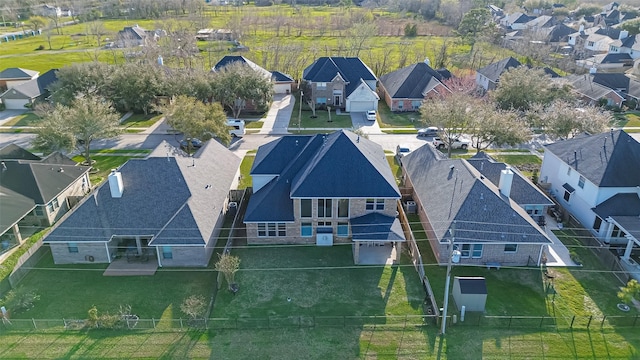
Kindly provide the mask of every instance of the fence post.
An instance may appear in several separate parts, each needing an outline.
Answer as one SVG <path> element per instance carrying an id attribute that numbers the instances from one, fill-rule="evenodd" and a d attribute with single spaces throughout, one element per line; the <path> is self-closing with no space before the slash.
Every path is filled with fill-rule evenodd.
<path id="1" fill-rule="evenodd" d="M 508 328 L 510 329 L 513 317 L 514 316 L 510 316 L 509 321 Z"/>
<path id="2" fill-rule="evenodd" d="M 35 330 L 36 329 L 37 329 L 36 323 L 34 318 L 32 318 L 32 322 Z"/>
<path id="3" fill-rule="evenodd" d="M 638 317 L 638 315 L 636 315 L 633 323 L 632 327 L 635 327 Z"/>
<path id="4" fill-rule="evenodd" d="M 156 328 L 156 325 L 155 320 L 156 319 L 152 318 L 152 321 L 154 329 Z"/>
<path id="5" fill-rule="evenodd" d="M 591 328 L 590 327 L 590 324 L 593 318 L 593 316 L 592 314 L 589 318 L 588 324 L 587 325 L 587 329 Z"/>
<path id="6" fill-rule="evenodd" d="M 575 315 L 573 315 L 572 320 L 570 324 L 570 329 L 573 329 L 573 325 L 575 320 Z"/>
<path id="7" fill-rule="evenodd" d="M 605 320 L 606 320 L 607 316 L 608 315 L 604 315 L 601 323 L 601 329 L 603 328 Z"/>
<path id="8" fill-rule="evenodd" d="M 539 328 L 540 327 L 541 328 L 543 324 L 545 317 L 546 316 L 542 316 L 541 319 Z"/>
<path id="9" fill-rule="evenodd" d="M 183 322 L 181 317 L 180 319 L 180 323 L 181 331 L 183 328 Z"/>

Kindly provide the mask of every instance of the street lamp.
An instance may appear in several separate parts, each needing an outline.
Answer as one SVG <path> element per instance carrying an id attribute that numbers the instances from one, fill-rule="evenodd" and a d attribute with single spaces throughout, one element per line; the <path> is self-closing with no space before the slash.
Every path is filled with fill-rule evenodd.
<path id="1" fill-rule="evenodd" d="M 448 262 L 446 280 L 445 287 L 445 291 L 443 313 L 441 332 L 441 335 L 445 335 L 447 316 L 449 297 L 450 279 L 451 273 L 452 263 L 457 263 L 460 261 L 461 253 L 460 251 L 454 249 L 455 233 L 456 221 L 454 220 L 449 231 L 450 231 L 451 236 L 449 244 Z"/>

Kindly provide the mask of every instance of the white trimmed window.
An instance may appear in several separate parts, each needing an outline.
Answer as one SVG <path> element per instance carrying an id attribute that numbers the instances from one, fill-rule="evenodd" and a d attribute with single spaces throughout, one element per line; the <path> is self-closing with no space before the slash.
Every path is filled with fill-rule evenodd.
<path id="1" fill-rule="evenodd" d="M 69 242 L 71 243 L 68 243 L 68 249 L 69 253 L 78 253 L 79 251 L 77 243 L 73 242 Z"/>
<path id="2" fill-rule="evenodd" d="M 507 253 L 516 253 L 517 251 L 517 244 L 505 244 L 504 248 L 504 252 Z"/>
<path id="3" fill-rule="evenodd" d="M 366 210 L 372 211 L 375 210 L 384 210 L 384 199 L 373 199 L 371 198 L 366 200 Z"/>

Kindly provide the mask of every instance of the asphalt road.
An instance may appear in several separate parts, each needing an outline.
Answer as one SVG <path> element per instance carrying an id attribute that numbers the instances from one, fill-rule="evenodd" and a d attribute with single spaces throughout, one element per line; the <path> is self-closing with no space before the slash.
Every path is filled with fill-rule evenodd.
<path id="1" fill-rule="evenodd" d="M 116 138 L 112 139 L 96 141 L 92 145 L 92 149 L 153 149 L 164 140 L 175 146 L 179 145 L 178 140 L 180 136 L 159 134 L 123 134 Z M 415 149 L 427 142 L 431 138 L 420 138 L 415 135 L 391 134 L 386 134 L 382 135 L 369 135 L 369 139 L 379 144 L 386 150 L 395 151 L 397 144 L 406 144 Z M 230 150 L 242 154 L 249 150 L 257 149 L 260 146 L 280 137 L 280 135 L 247 134 L 243 138 L 235 139 L 230 146 Z M 36 134 L 8 133 L 0 133 L 0 147 L 13 143 L 26 148 L 31 148 L 30 144 Z"/>

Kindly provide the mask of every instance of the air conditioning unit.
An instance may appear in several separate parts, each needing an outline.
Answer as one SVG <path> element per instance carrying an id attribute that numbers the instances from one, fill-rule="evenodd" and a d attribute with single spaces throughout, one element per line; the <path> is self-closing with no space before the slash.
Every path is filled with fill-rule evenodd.
<path id="1" fill-rule="evenodd" d="M 415 201 L 407 201 L 405 204 L 405 209 L 408 214 L 416 214 L 417 210 L 417 205 Z"/>

